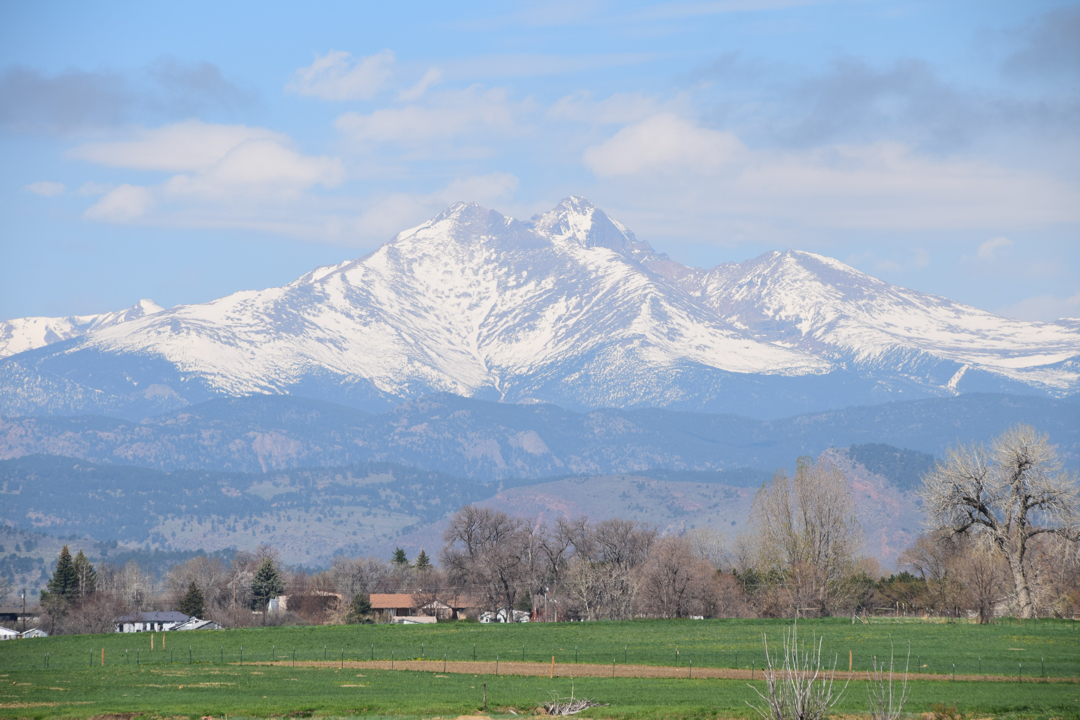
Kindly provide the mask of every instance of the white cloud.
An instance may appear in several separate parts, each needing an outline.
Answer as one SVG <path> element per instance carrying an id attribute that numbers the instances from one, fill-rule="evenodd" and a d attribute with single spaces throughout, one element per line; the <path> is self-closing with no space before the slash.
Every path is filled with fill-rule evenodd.
<path id="1" fill-rule="evenodd" d="M 202 170 L 211 167 L 235 147 L 249 140 L 270 140 L 286 142 L 287 136 L 264 128 L 235 125 L 208 124 L 197 119 L 156 128 L 135 128 L 126 139 L 116 141 L 87 143 L 70 150 L 68 156 L 106 166 L 172 172 L 188 172 Z"/>
<path id="2" fill-rule="evenodd" d="M 746 148 L 734 134 L 698 127 L 674 114 L 667 113 L 653 116 L 620 130 L 608 141 L 585 150 L 584 162 L 595 174 L 606 177 L 660 172 L 695 173 L 716 171 L 742 156 Z"/>
<path id="3" fill-rule="evenodd" d="M 25 186 L 25 189 L 34 194 L 45 197 L 54 197 L 63 194 L 67 188 L 63 183 L 47 181 L 38 181 Z"/>
<path id="4" fill-rule="evenodd" d="M 124 184 L 117 187 L 108 193 L 84 213 L 84 217 L 93 220 L 122 223 L 140 219 L 155 205 L 154 197 L 150 190 L 144 187 Z"/>
<path id="5" fill-rule="evenodd" d="M 1059 298 L 1048 294 L 1026 298 L 1011 306 L 999 311 L 1003 315 L 1023 320 L 1039 321 L 1048 322 L 1063 318 L 1080 318 L 1080 291 L 1069 297 Z"/>
<path id="6" fill-rule="evenodd" d="M 734 134 L 703 128 L 673 114 L 665 114 L 626 126 L 608 140 L 584 150 L 583 161 L 600 178 L 610 178 L 600 186 L 605 195 L 619 199 L 612 209 L 642 234 L 745 237 L 794 228 L 832 228 L 898 230 L 1027 227 L 1080 221 L 1080 186 L 1045 174 L 1003 167 L 981 159 L 923 155 L 900 143 L 824 146 L 808 151 L 773 151 L 746 148 Z"/>
<path id="7" fill-rule="evenodd" d="M 418 99 L 432 86 L 442 81 L 443 73 L 439 68 L 432 67 L 425 74 L 415 85 L 400 92 L 397 97 L 397 100 L 403 102 L 410 102 Z"/>
<path id="8" fill-rule="evenodd" d="M 76 193 L 81 196 L 91 196 L 102 195 L 112 190 L 114 186 L 110 184 L 106 184 L 93 182 L 87 182 L 80 186 Z"/>
<path id="9" fill-rule="evenodd" d="M 172 196 L 196 196 L 225 203 L 235 195 L 292 196 L 317 185 L 332 189 L 345 180 L 345 171 L 339 158 L 305 156 L 277 142 L 268 140 L 251 140 L 236 146 L 211 167 L 200 173 L 189 175 L 178 175 L 171 178 L 164 185 L 165 192 Z"/>
<path id="10" fill-rule="evenodd" d="M 463 90 L 441 92 L 426 105 L 413 104 L 398 108 L 383 108 L 368 114 L 352 112 L 339 116 L 334 125 L 353 142 L 393 142 L 401 145 L 412 146 L 434 141 L 448 140 L 464 134 L 475 133 L 483 141 L 484 135 L 490 133 L 509 134 L 517 131 L 516 115 L 528 108 L 527 104 L 511 103 L 505 89 L 484 90 L 477 85 Z"/>
<path id="11" fill-rule="evenodd" d="M 305 96 L 312 96 L 327 100 L 369 100 L 376 96 L 392 73 L 391 67 L 394 63 L 394 54 L 389 50 L 355 60 L 349 52 L 332 50 L 322 56 L 316 55 L 312 65 L 296 69 L 286 86 L 286 91 Z"/>
<path id="12" fill-rule="evenodd" d="M 616 93 L 602 100 L 596 101 L 592 92 L 581 91 L 558 99 L 548 110 L 548 116 L 554 119 L 594 124 L 617 124 L 637 122 L 660 112 L 660 104 L 656 98 L 639 93 Z"/>
<path id="13" fill-rule="evenodd" d="M 980 245 L 977 252 L 979 259 L 989 260 L 994 258 L 996 250 L 1000 248 L 1013 246 L 1013 242 L 1009 239 L 1003 236 L 999 236 L 985 242 Z"/>

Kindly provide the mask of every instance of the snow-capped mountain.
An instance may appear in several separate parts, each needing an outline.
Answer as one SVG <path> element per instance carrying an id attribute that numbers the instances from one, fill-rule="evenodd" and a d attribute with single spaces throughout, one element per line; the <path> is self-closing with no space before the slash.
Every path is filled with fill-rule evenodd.
<path id="1" fill-rule="evenodd" d="M 0 322 L 0 358 L 45 346 L 57 342 L 79 336 L 91 331 L 108 327 L 158 312 L 163 309 L 151 300 L 142 299 L 134 306 L 125 310 L 103 314 L 80 316 L 71 316 L 58 318 L 34 317 L 21 318 Z"/>
<path id="2" fill-rule="evenodd" d="M 708 270 L 689 270 L 673 263 L 646 259 L 645 264 L 660 272 L 729 322 L 759 339 L 798 350 L 868 373 L 893 376 L 890 384 L 957 390 L 964 379 L 966 390 L 1028 387 L 1057 395 L 1076 391 L 1080 368 L 1080 334 L 1075 322 L 1039 323 L 1009 319 L 941 297 L 891 285 L 833 259 L 799 251 L 770 252 L 744 263 L 727 263 Z"/>
<path id="3" fill-rule="evenodd" d="M 219 396 L 271 393 L 307 395 L 374 409 L 436 391 L 511 402 L 546 401 L 572 408 L 654 406 L 769 416 L 904 397 L 934 396 L 974 389 L 1069 394 L 1080 388 L 1080 333 L 1071 327 L 1011 321 L 945 299 L 888 285 L 831 259 L 805 253 L 768 254 L 748 262 L 699 271 L 673 263 L 582 198 L 571 198 L 525 223 L 472 204 L 455 204 L 431 221 L 405 231 L 365 258 L 315 270 L 284 287 L 242 292 L 202 305 L 180 306 L 0 361 L 0 414 L 100 412 L 137 416 Z"/>

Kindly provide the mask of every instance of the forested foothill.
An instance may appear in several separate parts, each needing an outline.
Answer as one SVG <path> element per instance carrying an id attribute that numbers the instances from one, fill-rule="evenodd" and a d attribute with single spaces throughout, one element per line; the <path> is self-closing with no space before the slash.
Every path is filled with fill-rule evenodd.
<path id="1" fill-rule="evenodd" d="M 268 545 L 227 558 L 199 555 L 170 567 L 161 580 L 132 559 L 122 566 L 90 562 L 82 549 L 63 547 L 42 598 L 42 625 L 50 632 L 102 632 L 129 612 L 179 609 L 196 603 L 207 617 L 228 628 L 262 624 L 323 624 L 388 620 L 369 605 L 371 595 L 398 594 L 411 597 L 406 614 L 424 615 L 437 605 L 460 610 L 459 619 L 516 615 L 533 621 L 622 620 L 637 618 L 763 618 L 843 616 L 862 621 L 873 616 L 933 617 L 988 623 L 1002 616 L 1071 618 L 1080 613 L 1079 507 L 1075 477 L 1063 469 L 1047 437 L 1019 425 L 995 439 L 990 446 L 959 446 L 929 469 L 921 494 L 928 508 L 928 529 L 900 554 L 896 572 L 883 573 L 877 561 L 862 554 L 864 538 L 846 476 L 829 462 L 801 458 L 793 473 L 778 472 L 755 496 L 748 531 L 731 539 L 711 528 L 666 535 L 647 522 L 615 518 L 595 522 L 585 517 L 512 516 L 500 510 L 469 504 L 452 514 L 440 546 L 411 559 L 400 547 L 388 558 L 336 556 L 329 569 L 311 570 L 282 564 L 278 550 Z M 273 608 L 269 602 L 283 594 L 288 602 Z"/>

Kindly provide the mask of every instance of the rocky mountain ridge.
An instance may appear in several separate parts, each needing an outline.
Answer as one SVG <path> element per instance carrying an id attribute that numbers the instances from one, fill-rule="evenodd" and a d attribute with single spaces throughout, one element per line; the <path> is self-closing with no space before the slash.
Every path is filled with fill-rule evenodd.
<path id="1" fill-rule="evenodd" d="M 792 250 L 701 271 L 674 263 L 583 198 L 573 197 L 525 223 L 473 204 L 457 203 L 428 222 L 406 231 L 364 258 L 316 269 L 283 287 L 241 292 L 208 303 L 172 308 L 0 360 L 0 415 L 97 413 L 139 419 L 216 398 L 261 394 L 289 394 L 330 400 L 377 413 L 426 394 L 443 392 L 506 403 L 550 403 L 571 409 L 655 407 L 767 417 L 901 399 L 949 396 L 966 392 L 1006 392 L 1061 397 L 1080 391 L 1080 332 L 1074 323 L 1028 323 L 1004 318 L 939 297 L 890 285 L 829 258 Z"/>

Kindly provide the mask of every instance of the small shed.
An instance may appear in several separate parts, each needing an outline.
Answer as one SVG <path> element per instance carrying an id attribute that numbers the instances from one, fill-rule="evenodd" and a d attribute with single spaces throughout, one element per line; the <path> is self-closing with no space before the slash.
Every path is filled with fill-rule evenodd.
<path id="1" fill-rule="evenodd" d="M 48 633 L 43 630 L 39 628 L 33 628 L 28 630 L 27 630 L 20 635 L 21 638 L 26 639 L 48 637 Z"/>
<path id="2" fill-rule="evenodd" d="M 17 631 L 9 629 L 5 627 L 0 627 L 0 641 L 7 640 L 17 639 L 19 637 L 19 633 Z"/>

